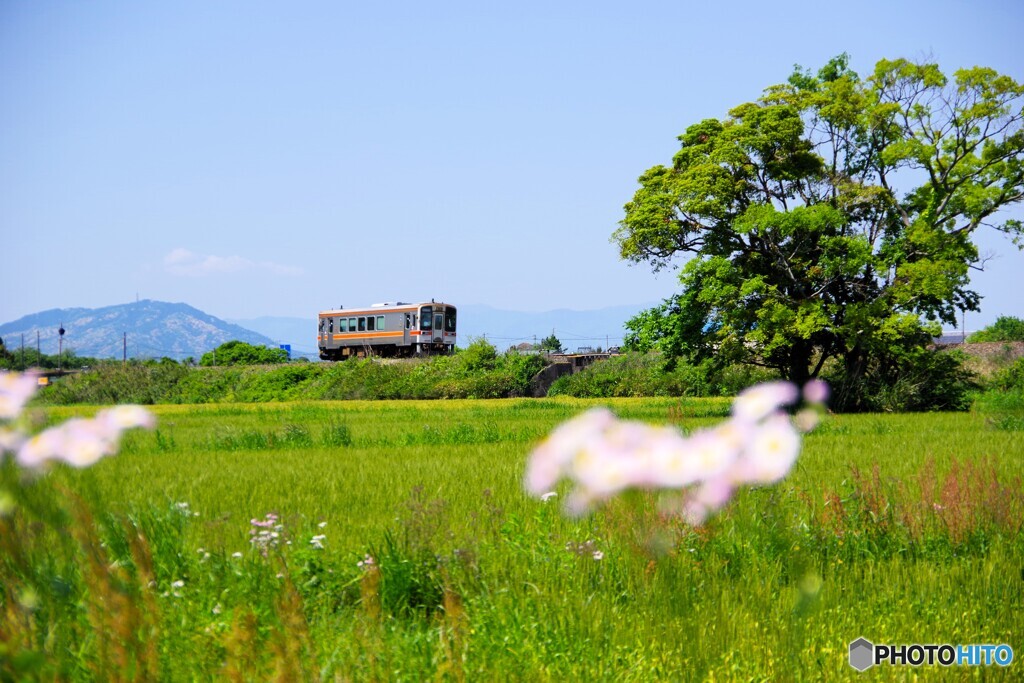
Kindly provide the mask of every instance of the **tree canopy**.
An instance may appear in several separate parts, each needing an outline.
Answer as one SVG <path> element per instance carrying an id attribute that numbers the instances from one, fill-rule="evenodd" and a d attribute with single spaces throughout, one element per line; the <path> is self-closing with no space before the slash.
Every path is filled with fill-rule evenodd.
<path id="1" fill-rule="evenodd" d="M 624 259 L 660 270 L 683 260 L 680 294 L 629 321 L 628 347 L 662 349 L 671 358 L 713 359 L 767 366 L 800 383 L 819 374 L 829 359 L 840 359 L 848 381 L 857 381 L 872 360 L 890 356 L 899 348 L 920 348 L 944 323 L 954 324 L 958 310 L 977 310 L 980 296 L 969 288 L 969 270 L 983 264 L 972 238 L 984 226 L 1020 238 L 1023 226 L 1003 211 L 1024 197 L 1024 87 L 989 68 L 961 69 L 948 78 L 936 65 L 882 59 L 867 79 L 850 70 L 845 53 L 814 73 L 797 67 L 786 83 L 767 88 L 758 100 L 732 109 L 725 120 L 708 119 L 687 127 L 671 165 L 656 165 L 645 172 L 613 238 Z"/>
<path id="2" fill-rule="evenodd" d="M 541 350 L 550 353 L 561 353 L 563 350 L 563 346 L 559 339 L 555 335 L 553 331 L 552 334 L 542 339 L 539 345 Z"/>

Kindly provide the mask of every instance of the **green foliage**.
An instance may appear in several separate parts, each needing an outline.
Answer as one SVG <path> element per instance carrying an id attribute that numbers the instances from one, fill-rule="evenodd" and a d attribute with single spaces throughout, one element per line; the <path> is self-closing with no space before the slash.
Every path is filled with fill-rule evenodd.
<path id="1" fill-rule="evenodd" d="M 970 335 L 967 339 L 967 343 L 996 342 L 1024 342 L 1024 319 L 1008 316 L 1001 316 L 991 325 Z"/>
<path id="2" fill-rule="evenodd" d="M 51 355 L 38 353 L 34 346 L 5 348 L 1 339 L 0 342 L 0 369 L 21 371 L 32 368 L 39 368 L 47 370 L 62 368 L 72 370 L 90 367 L 105 362 L 92 357 L 78 356 L 73 349 L 64 350 L 62 354 Z"/>
<path id="3" fill-rule="evenodd" d="M 1002 210 L 1019 202 L 1024 192 L 1023 86 L 987 68 L 959 70 L 949 79 L 935 65 L 883 60 L 866 80 L 851 71 L 844 53 L 815 73 L 798 68 L 787 83 L 768 88 L 758 101 L 733 108 L 725 120 L 708 119 L 688 127 L 670 164 L 647 169 L 613 237 L 624 260 L 649 263 L 655 272 L 690 254 L 680 273 L 683 292 L 629 321 L 628 347 L 640 351 L 659 349 L 670 359 L 685 358 L 694 365 L 710 359 L 721 367 L 738 362 L 769 367 L 797 383 L 820 374 L 828 362 L 841 361 L 848 394 L 873 366 L 905 358 L 907 346 L 923 348 L 942 322 L 953 324 L 958 310 L 977 310 L 978 295 L 969 289 L 968 267 L 979 259 L 973 235 L 984 224 L 1021 237 L 1021 222 L 1003 217 Z M 912 178 L 918 186 L 897 187 Z"/>
<path id="4" fill-rule="evenodd" d="M 253 345 L 241 341 L 233 340 L 220 345 L 215 350 L 202 355 L 200 366 L 229 365 L 255 365 L 284 363 L 288 361 L 288 353 L 284 349 Z"/>

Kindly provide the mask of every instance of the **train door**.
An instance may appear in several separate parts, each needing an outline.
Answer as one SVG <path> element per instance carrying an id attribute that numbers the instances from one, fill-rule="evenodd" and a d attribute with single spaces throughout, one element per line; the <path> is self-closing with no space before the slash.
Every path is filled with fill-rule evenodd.
<path id="1" fill-rule="evenodd" d="M 408 346 L 410 342 L 410 335 L 412 320 L 412 312 L 404 312 L 403 339 L 403 346 Z"/>
<path id="2" fill-rule="evenodd" d="M 444 318 L 443 313 L 439 310 L 434 313 L 433 336 L 433 341 L 438 342 L 443 342 Z"/>

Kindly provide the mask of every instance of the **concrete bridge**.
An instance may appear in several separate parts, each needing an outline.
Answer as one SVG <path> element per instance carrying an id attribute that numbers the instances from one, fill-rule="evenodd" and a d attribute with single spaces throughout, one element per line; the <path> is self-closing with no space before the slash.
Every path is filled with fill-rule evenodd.
<path id="1" fill-rule="evenodd" d="M 530 384 L 531 397 L 545 397 L 552 384 L 559 378 L 568 374 L 573 374 L 598 361 L 606 359 L 617 354 L 591 352 L 593 353 L 559 354 L 553 354 L 548 357 L 551 363 L 544 368 L 533 377 Z"/>

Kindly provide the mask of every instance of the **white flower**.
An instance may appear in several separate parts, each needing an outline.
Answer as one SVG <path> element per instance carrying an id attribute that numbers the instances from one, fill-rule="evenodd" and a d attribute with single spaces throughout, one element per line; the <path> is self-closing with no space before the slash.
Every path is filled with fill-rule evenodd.
<path id="1" fill-rule="evenodd" d="M 541 502 L 547 502 L 551 499 L 557 496 L 557 492 L 553 491 L 548 491 L 540 496 Z"/>
<path id="2" fill-rule="evenodd" d="M 592 555 L 592 556 L 595 561 L 599 561 L 603 559 L 604 558 L 604 554 L 603 552 L 599 550 L 595 550 Z"/>
<path id="3" fill-rule="evenodd" d="M 244 555 L 240 552 L 236 552 L 232 554 L 232 558 L 236 558 L 236 559 L 244 557 L 242 556 Z"/>
<path id="4" fill-rule="evenodd" d="M 327 526 L 327 522 L 326 521 L 322 521 L 316 526 L 321 529 L 325 528 Z"/>
<path id="5" fill-rule="evenodd" d="M 321 534 L 311 537 L 310 544 L 315 548 L 320 549 L 324 548 L 323 542 L 326 540 L 326 536 Z"/>

